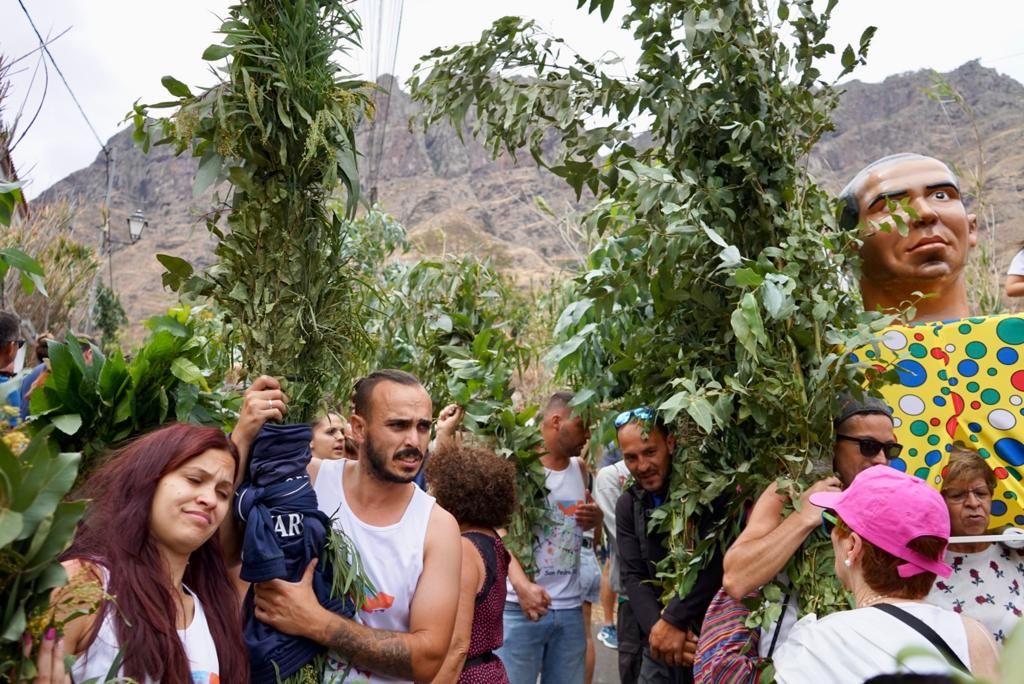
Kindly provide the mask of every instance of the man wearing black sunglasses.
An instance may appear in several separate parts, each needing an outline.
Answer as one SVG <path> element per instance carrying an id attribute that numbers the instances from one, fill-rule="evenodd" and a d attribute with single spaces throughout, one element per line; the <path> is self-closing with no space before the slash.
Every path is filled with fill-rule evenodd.
<path id="1" fill-rule="evenodd" d="M 859 473 L 877 464 L 886 464 L 901 452 L 902 446 L 896 442 L 891 409 L 881 400 L 871 397 L 859 399 L 845 393 L 839 400 L 840 413 L 834 422 L 836 438 L 834 446 L 832 468 L 838 477 L 827 477 L 816 483 L 802 495 L 800 509 L 784 517 L 783 512 L 788 499 L 772 483 L 760 496 L 751 510 L 744 530 L 725 554 L 724 563 L 723 588 L 732 598 L 739 600 L 776 578 L 802 543 L 821 524 L 821 509 L 809 503 L 811 493 L 822 491 L 839 491 L 849 485 Z M 787 597 L 785 613 L 769 635 L 764 635 L 760 641 L 761 655 L 767 656 L 772 643 L 777 643 L 796 619 L 796 603 Z"/>

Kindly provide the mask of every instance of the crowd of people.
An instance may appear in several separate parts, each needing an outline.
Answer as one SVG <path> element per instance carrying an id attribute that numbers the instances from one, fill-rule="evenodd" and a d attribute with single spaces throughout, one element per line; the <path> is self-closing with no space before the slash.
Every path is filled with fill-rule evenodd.
<path id="1" fill-rule="evenodd" d="M 276 484 L 253 486 L 252 456 L 265 425 L 284 422 L 289 402 L 278 380 L 262 375 L 246 390 L 238 423 L 229 437 L 218 429 L 171 423 L 115 451 L 85 485 L 91 506 L 62 562 L 70 581 L 51 600 L 64 632 L 49 631 L 25 652 L 36 652 L 40 684 L 122 675 L 144 682 L 260 682 L 243 613 L 274 630 L 259 647 L 272 654 L 298 645 L 325 654 L 323 682 L 590 684 L 594 675 L 593 606 L 602 604 L 601 642 L 617 649 L 621 683 L 758 683 L 771 663 L 775 680 L 784 684 L 900 681 L 901 673 L 929 675 L 935 683 L 964 672 L 992 678 L 998 674 L 1000 648 L 1021 618 L 1024 553 L 1001 543 L 977 539 L 989 531 L 996 480 L 989 462 L 966 444 L 952 447 L 940 490 L 890 465 L 901 453 L 891 408 L 877 397 L 838 396 L 831 464 L 819 464 L 820 479 L 797 498 L 774 482 L 761 492 L 734 492 L 748 502 L 741 531 L 702 564 L 684 596 L 665 591 L 656 567 L 669 551 L 667 534 L 651 523 L 668 500 L 677 436 L 652 405 L 629 408 L 614 417 L 616 457 L 599 466 L 587 460 L 591 416 L 573 412 L 573 392 L 556 392 L 542 406 L 539 457 L 548 496 L 532 537 L 532 556 L 516 558 L 502 541 L 518 501 L 514 463 L 460 436 L 463 409 L 452 404 L 437 412 L 418 377 L 384 368 L 358 381 L 348 406 L 325 414 L 303 433 L 303 462 L 284 480 L 316 500 L 308 518 L 326 521 L 353 543 L 370 590 L 351 618 L 324 604 L 315 555 L 296 578 L 246 579 L 245 563 L 290 552 L 282 540 L 304 534 L 302 513 L 272 515 L 257 535 L 249 498 Z M 901 306 L 915 290 L 934 293 L 917 307 L 917 321 L 957 319 L 968 315 L 963 269 L 977 227 L 961 201 L 956 177 L 943 162 L 918 155 L 894 155 L 866 167 L 843 192 L 847 222 L 864 225 L 861 288 L 866 307 L 887 310 Z M 835 558 L 832 581 L 847 592 L 849 604 L 827 616 L 810 613 L 785 568 L 803 545 L 827 539 Z M 15 317 L 0 313 L 0 367 L 7 377 L 21 341 Z M 771 625 L 751 629 L 749 617 L 767 584 L 784 588 Z M 690 538 L 706 538 L 729 504 L 724 496 L 686 522 Z M 870 229 L 884 221 L 895 198 L 913 206 L 909 233 Z M 36 380 L 7 399 L 21 407 L 46 367 L 41 357 Z M 603 573 L 598 548 L 610 554 Z"/>

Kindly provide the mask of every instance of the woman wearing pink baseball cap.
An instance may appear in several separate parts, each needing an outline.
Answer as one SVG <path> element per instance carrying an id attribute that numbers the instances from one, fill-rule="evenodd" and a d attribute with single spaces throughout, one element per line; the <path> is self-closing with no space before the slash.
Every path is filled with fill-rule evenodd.
<path id="1" fill-rule="evenodd" d="M 812 504 L 825 509 L 822 518 L 833 544 L 837 577 L 856 600 L 856 609 L 835 613 L 818 621 L 812 614 L 800 620 L 775 654 L 776 681 L 782 684 L 859 684 L 876 675 L 900 671 L 923 673 L 951 673 L 962 669 L 986 677 L 997 674 L 997 650 L 989 632 L 975 620 L 924 602 L 937 575 L 947 577 L 952 569 L 942 561 L 950 534 L 949 512 L 940 494 L 923 481 L 887 466 L 874 466 L 860 473 L 848 488 L 840 492 L 820 492 L 809 497 Z M 900 652 L 912 647 L 918 652 L 897 662 Z"/>

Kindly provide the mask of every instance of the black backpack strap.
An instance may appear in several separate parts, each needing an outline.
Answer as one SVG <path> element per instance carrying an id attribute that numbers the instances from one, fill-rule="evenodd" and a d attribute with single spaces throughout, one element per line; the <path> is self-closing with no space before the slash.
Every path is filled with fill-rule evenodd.
<path id="1" fill-rule="evenodd" d="M 950 647 L 947 642 L 943 639 L 927 624 L 912 614 L 891 604 L 880 603 L 872 606 L 900 620 L 918 632 L 930 642 L 949 663 L 964 673 L 970 673 L 969 669 Z"/>

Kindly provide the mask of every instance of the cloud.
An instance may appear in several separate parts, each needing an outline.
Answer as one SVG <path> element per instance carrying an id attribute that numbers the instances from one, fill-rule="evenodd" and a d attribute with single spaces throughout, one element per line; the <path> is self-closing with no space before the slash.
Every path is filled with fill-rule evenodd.
<path id="1" fill-rule="evenodd" d="M 43 34 L 71 27 L 71 31 L 52 46 L 53 53 L 103 141 L 115 133 L 136 99 L 151 102 L 166 98 L 159 78 L 168 73 L 191 85 L 210 84 L 209 65 L 199 59 L 202 49 L 216 40 L 217 16 L 225 15 L 229 0 L 179 0 L 169 3 L 141 3 L 124 0 L 96 0 L 86 3 L 69 0 L 51 0 L 45 3 L 26 3 Z M 1024 59 L 1018 32 L 1024 18 L 1024 4 L 977 0 L 968 6 L 932 0 L 853 0 L 838 5 L 831 36 L 840 53 L 845 43 L 857 41 L 863 28 L 872 22 L 880 27 L 866 65 L 854 77 L 876 82 L 891 74 L 929 67 L 945 72 L 979 56 L 985 64 L 1024 81 Z M 625 69 L 636 60 L 637 50 L 630 36 L 618 26 L 624 2 L 617 3 L 616 17 L 606 23 L 573 8 L 574 3 L 537 0 L 470 2 L 463 0 L 405 1 L 395 67 L 403 81 L 420 57 L 434 47 L 474 41 L 493 20 L 510 13 L 535 18 L 540 26 L 567 39 L 569 46 L 594 59 L 610 49 L 622 55 Z M 27 193 L 31 198 L 62 177 L 93 162 L 101 149 L 53 72 L 42 115 L 13 156 L 23 176 L 31 181 Z M 395 35 L 377 36 L 377 25 L 389 26 L 402 1 L 396 0 L 358 0 L 356 6 L 384 21 L 366 22 L 363 51 L 357 62 L 364 71 L 372 61 L 388 65 L 396 45 Z M 11 1 L 0 34 L 6 56 L 18 56 L 36 47 L 36 40 L 21 10 Z M 31 64 L 14 76 L 5 116 L 16 110 L 28 88 Z M 838 72 L 838 57 L 830 67 Z"/>

